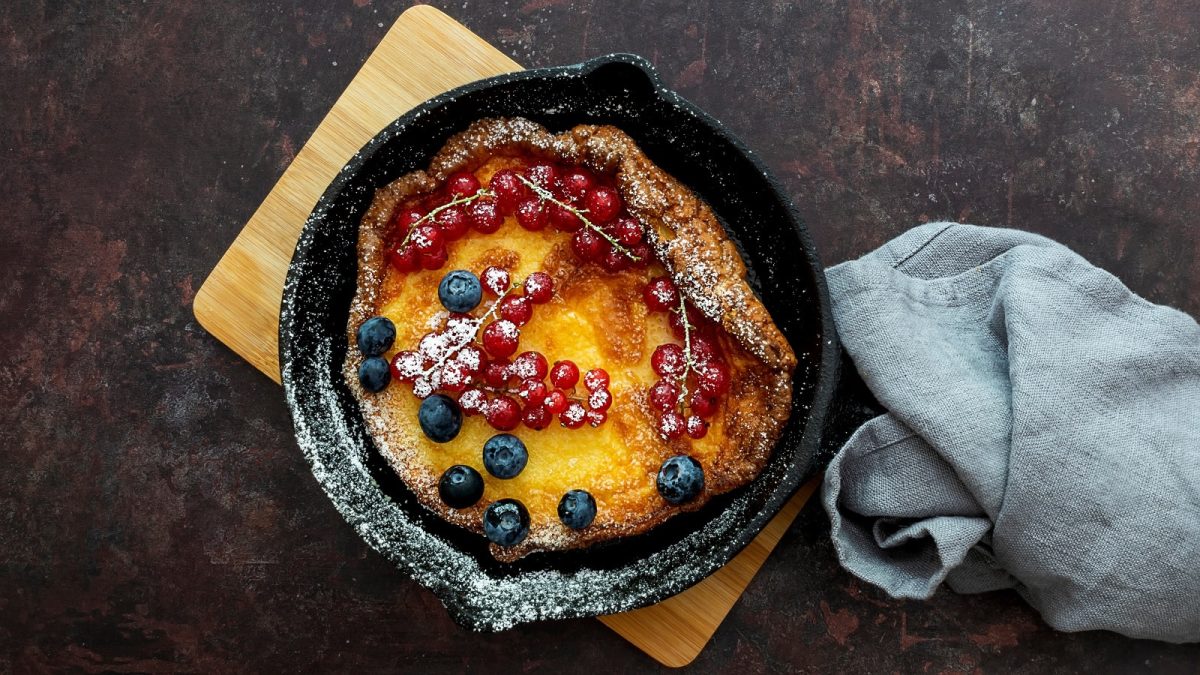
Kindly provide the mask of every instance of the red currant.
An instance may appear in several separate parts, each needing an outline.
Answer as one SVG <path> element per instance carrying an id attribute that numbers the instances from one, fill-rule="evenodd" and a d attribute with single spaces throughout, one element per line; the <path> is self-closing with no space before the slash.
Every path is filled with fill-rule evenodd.
<path id="1" fill-rule="evenodd" d="M 523 379 L 532 378 L 540 380 L 546 377 L 548 370 L 548 364 L 547 360 L 541 353 L 534 351 L 521 352 L 514 360 L 510 372 L 518 378 Z"/>
<path id="2" fill-rule="evenodd" d="M 551 163 L 543 161 L 537 161 L 529 165 L 525 171 L 525 176 L 533 183 L 546 190 L 552 190 L 558 182 L 558 178 L 560 171 L 558 167 Z"/>
<path id="3" fill-rule="evenodd" d="M 487 365 L 487 358 L 484 350 L 473 343 L 462 347 L 455 356 L 454 361 L 461 364 L 470 375 L 477 375 L 483 372 Z"/>
<path id="4" fill-rule="evenodd" d="M 421 210 L 414 208 L 407 208 L 405 209 L 397 209 L 393 215 L 391 222 L 391 227 L 398 237 L 404 237 L 412 227 L 423 218 L 424 214 Z"/>
<path id="5" fill-rule="evenodd" d="M 587 411 L 579 401 L 571 401 L 560 415 L 560 421 L 563 426 L 569 429 L 579 429 L 587 420 Z"/>
<path id="6" fill-rule="evenodd" d="M 542 380 L 530 377 L 523 379 L 518 390 L 518 395 L 525 400 L 527 405 L 540 405 L 546 398 L 549 392 L 547 386 Z"/>
<path id="7" fill-rule="evenodd" d="M 444 249 L 445 239 L 441 230 L 432 224 L 423 224 L 415 229 L 410 240 L 416 251 L 420 255 L 434 255 L 440 250 Z"/>
<path id="8" fill-rule="evenodd" d="M 686 434 L 693 439 L 699 439 L 704 437 L 708 430 L 709 424 L 698 416 L 692 415 L 685 420 Z"/>
<path id="9" fill-rule="evenodd" d="M 681 415 L 673 411 L 664 412 L 659 418 L 658 423 L 658 430 L 661 436 L 667 440 L 672 440 L 680 438 L 685 432 L 685 420 Z"/>
<path id="10" fill-rule="evenodd" d="M 397 248 L 391 251 L 388 257 L 390 262 L 398 271 L 405 272 L 416 270 L 420 267 L 420 258 L 415 249 L 410 243 L 401 248 Z"/>
<path id="11" fill-rule="evenodd" d="M 526 296 L 535 304 L 543 304 L 550 301 L 553 295 L 554 285 L 552 277 L 544 272 L 533 272 L 526 279 L 524 283 L 524 291 Z"/>
<path id="12" fill-rule="evenodd" d="M 610 378 L 608 373 L 604 369 L 596 368 L 588 371 L 584 376 L 584 385 L 588 391 L 595 391 L 599 389 L 607 389 L 610 382 Z"/>
<path id="13" fill-rule="evenodd" d="M 510 275 L 505 269 L 493 266 L 490 266 L 484 269 L 480 277 L 483 287 L 494 295 L 498 296 L 503 294 L 510 287 Z"/>
<path id="14" fill-rule="evenodd" d="M 700 335 L 693 335 L 690 341 L 690 351 L 694 362 L 698 364 L 704 364 L 716 358 L 716 346 L 713 340 L 707 337 Z"/>
<path id="15" fill-rule="evenodd" d="M 491 356 L 507 357 L 515 352 L 519 343 L 520 331 L 516 324 L 506 319 L 501 319 L 492 322 L 483 330 L 483 343 L 485 348 Z"/>
<path id="16" fill-rule="evenodd" d="M 573 250 L 577 257 L 584 261 L 596 261 L 604 252 L 605 241 L 590 228 L 577 230 L 572 237 L 571 245 Z"/>
<path id="17" fill-rule="evenodd" d="M 553 417 L 550 411 L 544 406 L 540 404 L 535 404 L 527 405 L 522 412 L 522 420 L 527 427 L 536 430 L 541 430 L 548 427 Z"/>
<path id="18" fill-rule="evenodd" d="M 568 232 L 574 231 L 579 229 L 584 225 L 575 213 L 561 204 L 549 203 L 547 208 L 550 223 L 557 229 L 561 231 Z"/>
<path id="19" fill-rule="evenodd" d="M 580 374 L 578 367 L 571 360 L 561 360 L 555 362 L 549 373 L 550 380 L 555 386 L 565 390 L 569 390 L 575 386 L 579 380 Z"/>
<path id="20" fill-rule="evenodd" d="M 565 197 L 575 203 L 581 202 L 585 196 L 595 183 L 595 177 L 590 171 L 582 167 L 574 167 L 563 174 L 560 180 L 562 190 Z"/>
<path id="21" fill-rule="evenodd" d="M 492 427 L 498 430 L 507 431 L 514 429 L 520 421 L 521 411 L 517 401 L 507 395 L 501 395 L 492 400 L 485 412 L 485 418 Z"/>
<path id="22" fill-rule="evenodd" d="M 568 406 L 569 400 L 565 393 L 560 389 L 555 389 L 548 394 L 543 404 L 549 412 L 556 415 L 563 412 Z"/>
<path id="23" fill-rule="evenodd" d="M 585 199 L 585 203 L 589 220 L 597 224 L 609 222 L 618 214 L 622 207 L 620 195 L 616 189 L 608 186 L 598 186 L 588 193 Z"/>
<path id="24" fill-rule="evenodd" d="M 610 230 L 613 236 L 623 245 L 627 247 L 632 247 L 642 242 L 644 233 L 642 226 L 638 221 L 628 216 L 619 217 L 611 226 Z"/>
<path id="25" fill-rule="evenodd" d="M 461 207 L 455 206 L 439 211 L 433 220 L 446 241 L 454 241 L 465 235 L 469 231 L 470 222 L 466 213 Z"/>
<path id="26" fill-rule="evenodd" d="M 505 319 L 511 321 L 518 326 L 523 326 L 531 319 L 533 310 L 532 304 L 527 296 L 508 295 L 501 301 L 500 308 L 500 316 Z"/>
<path id="27" fill-rule="evenodd" d="M 600 411 L 606 411 L 612 405 L 613 398 L 609 390 L 605 388 L 601 388 L 591 392 L 588 398 L 588 405 L 591 410 Z"/>
<path id="28" fill-rule="evenodd" d="M 597 427 L 603 424 L 607 419 L 607 412 L 602 410 L 588 410 L 586 414 L 587 422 L 593 427 Z"/>
<path id="29" fill-rule="evenodd" d="M 391 362 L 391 369 L 393 377 L 400 381 L 411 383 L 417 379 L 425 369 L 425 359 L 418 353 L 414 351 L 402 351 L 397 353 Z"/>
<path id="30" fill-rule="evenodd" d="M 668 380 L 659 380 L 649 389 L 648 399 L 651 405 L 656 409 L 663 412 L 669 411 L 675 409 L 678 403 L 679 391 L 675 384 Z"/>
<path id="31" fill-rule="evenodd" d="M 639 267 L 647 267 L 654 259 L 654 254 L 653 250 L 647 242 L 644 240 L 630 248 L 630 252 L 638 259 L 632 265 Z"/>
<path id="32" fill-rule="evenodd" d="M 669 343 L 657 346 L 651 357 L 651 364 L 656 374 L 665 377 L 677 376 L 686 371 L 687 366 L 684 356 L 683 348 L 677 344 Z"/>
<path id="33" fill-rule="evenodd" d="M 496 232 L 502 225 L 504 221 L 495 199 L 488 197 L 482 197 L 472 202 L 466 206 L 465 210 L 471 225 L 480 233 L 488 234 Z"/>
<path id="34" fill-rule="evenodd" d="M 702 391 L 698 390 L 692 393 L 689 405 L 691 412 L 703 418 L 711 418 L 716 411 L 718 406 L 718 399 L 714 396 L 708 394 Z"/>
<path id="35" fill-rule="evenodd" d="M 490 387 L 502 389 L 506 388 L 510 377 L 510 363 L 505 359 L 491 360 L 484 370 L 484 380 Z"/>
<path id="36" fill-rule="evenodd" d="M 446 188 L 452 197 L 456 198 L 469 196 L 475 194 L 480 188 L 480 184 L 478 180 L 472 173 L 465 171 L 459 171 L 448 177 L 446 184 Z"/>
<path id="37" fill-rule="evenodd" d="M 419 258 L 419 263 L 422 268 L 426 270 L 438 270 L 445 264 L 448 258 L 448 251 L 443 247 L 430 254 L 422 254 Z"/>
<path id="38" fill-rule="evenodd" d="M 464 413 L 468 416 L 483 413 L 488 405 L 488 398 L 485 392 L 476 388 L 471 388 L 464 391 L 459 397 L 458 402 Z"/>
<path id="39" fill-rule="evenodd" d="M 545 228 L 548 219 L 547 212 L 543 203 L 534 198 L 522 200 L 517 207 L 516 211 L 518 223 L 525 229 L 531 231 L 539 231 Z"/>
<path id="40" fill-rule="evenodd" d="M 505 215 L 512 214 L 516 209 L 518 204 L 528 196 L 529 192 L 527 186 L 520 180 L 518 172 L 513 169 L 503 169 L 494 173 L 489 182 L 490 189 L 495 194 L 500 212 Z"/>
<path id="41" fill-rule="evenodd" d="M 651 312 L 666 312 L 678 307 L 679 299 L 676 288 L 672 280 L 667 277 L 658 277 L 650 281 L 643 290 L 643 297 Z"/>
<path id="42" fill-rule="evenodd" d="M 456 361 L 448 361 L 441 367 L 440 376 L 440 388 L 453 393 L 462 392 L 474 381 L 466 366 Z"/>
<path id="43" fill-rule="evenodd" d="M 694 336 L 711 333 L 712 328 L 712 324 L 706 317 L 693 307 L 687 306 L 687 319 L 691 326 L 691 335 Z M 679 339 L 683 339 L 684 335 L 683 325 L 680 312 L 675 311 L 670 313 L 668 321 L 670 327 L 674 335 Z"/>
<path id="44" fill-rule="evenodd" d="M 632 261 L 624 252 L 610 245 L 605 252 L 599 262 L 602 268 L 607 272 L 614 273 L 628 269 Z"/>
<path id="45" fill-rule="evenodd" d="M 699 369 L 697 379 L 700 390 L 714 396 L 720 396 L 728 392 L 730 385 L 730 378 L 728 368 L 722 361 L 711 361 Z"/>

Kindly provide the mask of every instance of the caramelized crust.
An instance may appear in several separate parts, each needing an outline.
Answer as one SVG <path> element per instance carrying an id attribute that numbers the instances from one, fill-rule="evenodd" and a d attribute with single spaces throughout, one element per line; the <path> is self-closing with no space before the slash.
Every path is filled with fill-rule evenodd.
<path id="1" fill-rule="evenodd" d="M 762 470 L 790 413 L 795 354 L 747 283 L 744 263 L 708 205 L 652 163 L 628 136 L 615 127 L 583 125 L 557 135 L 526 119 L 482 119 L 448 141 L 425 171 L 415 171 L 378 190 L 362 222 L 358 242 L 359 279 L 346 330 L 351 346 L 343 372 L 376 445 L 426 508 L 454 523 L 480 533 L 482 511 L 493 500 L 513 496 L 527 505 L 532 523 L 529 536 L 516 547 L 490 549 L 499 560 L 514 560 L 533 551 L 570 549 L 647 531 L 680 511 L 697 509 L 713 496 L 746 484 Z M 614 402 L 607 423 L 598 428 L 514 430 L 530 449 L 529 465 L 519 477 L 503 482 L 485 474 L 479 454 L 484 440 L 494 433 L 480 417 L 467 417 L 457 439 L 441 446 L 424 438 L 415 419 L 419 401 L 407 385 L 395 381 L 378 395 L 365 392 L 356 379 L 361 357 L 353 347 L 356 328 L 369 317 L 382 314 L 397 323 L 396 350 L 411 348 L 445 316 L 437 298 L 437 283 L 446 271 L 462 268 L 478 272 L 488 265 L 507 267 L 521 277 L 536 269 L 548 272 L 556 282 L 553 302 L 538 307 L 533 320 L 523 329 L 520 350 L 537 349 L 549 359 L 573 358 L 582 370 L 601 366 L 612 374 Z M 495 235 L 472 234 L 450 246 L 450 259 L 440 271 L 398 273 L 387 264 L 388 224 L 396 205 L 433 193 L 454 171 L 473 170 L 483 183 L 498 169 L 516 164 L 519 157 L 549 159 L 612 175 L 630 213 L 645 225 L 658 262 L 649 269 L 633 269 L 613 274 L 575 259 L 567 232 L 526 232 L 509 219 Z M 664 441 L 657 435 L 646 392 L 656 378 L 649 365 L 650 351 L 671 339 L 664 315 L 649 315 L 640 291 L 650 277 L 667 273 L 690 303 L 724 329 L 718 339 L 730 365 L 732 385 L 704 438 Z M 682 507 L 669 505 L 655 490 L 655 475 L 663 459 L 685 453 L 699 459 L 705 471 L 705 492 Z M 436 484 L 441 473 L 455 462 L 475 466 L 485 477 L 485 496 L 473 507 L 453 510 L 440 501 Z M 575 532 L 559 523 L 555 508 L 563 491 L 586 488 L 598 501 L 598 516 L 590 527 Z"/>

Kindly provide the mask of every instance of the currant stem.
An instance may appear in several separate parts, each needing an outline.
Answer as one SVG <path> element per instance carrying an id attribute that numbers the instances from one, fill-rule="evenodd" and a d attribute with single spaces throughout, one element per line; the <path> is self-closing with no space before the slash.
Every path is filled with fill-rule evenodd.
<path id="1" fill-rule="evenodd" d="M 429 368 L 422 372 L 421 377 L 427 377 L 434 372 L 452 358 L 466 346 L 475 342 L 480 329 L 483 325 L 498 309 L 501 302 L 518 284 L 512 283 L 503 293 L 499 295 L 483 316 L 471 319 L 475 322 L 475 330 L 468 339 L 455 346 L 444 354 L 440 359 Z"/>
<path id="2" fill-rule="evenodd" d="M 556 198 L 547 190 L 521 175 L 517 174 L 518 178 L 526 185 L 536 193 L 541 201 L 549 201 L 567 210 L 579 218 L 584 225 L 598 234 L 606 240 L 618 251 L 635 262 L 639 262 L 641 258 L 634 254 L 609 234 L 585 217 L 586 209 L 579 209 Z"/>
<path id="3" fill-rule="evenodd" d="M 452 207 L 473 202 L 481 197 L 490 196 L 493 194 L 485 188 L 480 188 L 477 192 L 472 195 L 456 198 L 447 203 L 434 208 L 411 225 L 408 230 L 404 238 L 397 249 L 403 249 L 408 243 L 416 229 L 424 222 L 429 221 L 441 212 Z"/>
<path id="4" fill-rule="evenodd" d="M 679 313 L 680 311 L 680 321 L 683 328 L 684 336 L 684 362 L 685 366 L 683 372 L 679 377 L 680 387 L 680 393 L 678 401 L 681 412 L 683 412 L 687 398 L 687 376 L 693 369 L 691 353 L 691 344 L 690 335 L 692 327 L 688 318 L 686 310 L 686 302 L 682 292 L 679 292 L 680 300 Z"/>

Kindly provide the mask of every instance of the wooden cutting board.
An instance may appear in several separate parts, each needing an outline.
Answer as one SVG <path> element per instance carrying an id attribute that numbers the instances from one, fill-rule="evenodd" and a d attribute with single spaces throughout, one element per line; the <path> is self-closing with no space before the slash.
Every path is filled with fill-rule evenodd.
<path id="1" fill-rule="evenodd" d="M 282 291 L 287 269 L 302 227 L 321 194 L 348 159 L 387 124 L 425 100 L 468 82 L 521 69 L 519 65 L 434 7 L 416 6 L 401 14 L 216 266 L 196 295 L 193 312 L 203 327 L 276 382 L 280 381 L 277 336 Z M 816 480 L 805 485 L 749 546 L 724 567 L 691 589 L 651 607 L 599 619 L 662 664 L 675 667 L 688 664 L 699 654 L 815 489 Z"/>

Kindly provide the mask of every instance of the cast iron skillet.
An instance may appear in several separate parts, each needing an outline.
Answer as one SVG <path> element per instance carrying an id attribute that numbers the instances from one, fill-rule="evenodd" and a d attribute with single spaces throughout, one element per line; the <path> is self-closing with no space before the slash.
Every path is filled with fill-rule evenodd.
<path id="1" fill-rule="evenodd" d="M 696 583 L 738 553 L 824 460 L 819 449 L 833 444 L 828 428 L 836 416 L 847 430 L 861 413 L 857 404 L 835 413 L 831 406 L 842 366 L 821 265 L 808 234 L 787 197 L 757 159 L 719 123 L 664 87 L 644 58 L 614 54 L 573 66 L 524 71 L 476 82 L 430 100 L 389 125 L 354 156 L 328 188 L 305 225 L 288 274 L 283 297 L 279 343 L 283 383 L 301 447 L 318 481 L 350 525 L 371 545 L 436 594 L 460 623 L 476 629 L 498 630 L 529 621 L 616 613 L 657 602 Z M 696 513 L 678 516 L 649 533 L 579 551 L 535 554 L 510 565 L 493 561 L 483 538 L 450 525 L 423 509 L 371 444 L 356 403 L 339 376 L 347 348 L 346 323 L 356 280 L 356 240 L 359 223 L 377 188 L 410 171 L 424 167 L 448 137 L 487 116 L 524 116 L 557 131 L 582 123 L 612 123 L 631 135 L 653 161 L 697 192 L 712 207 L 740 248 L 751 271 L 751 282 L 798 355 L 792 416 L 765 470 L 750 485 L 714 500 Z"/>

